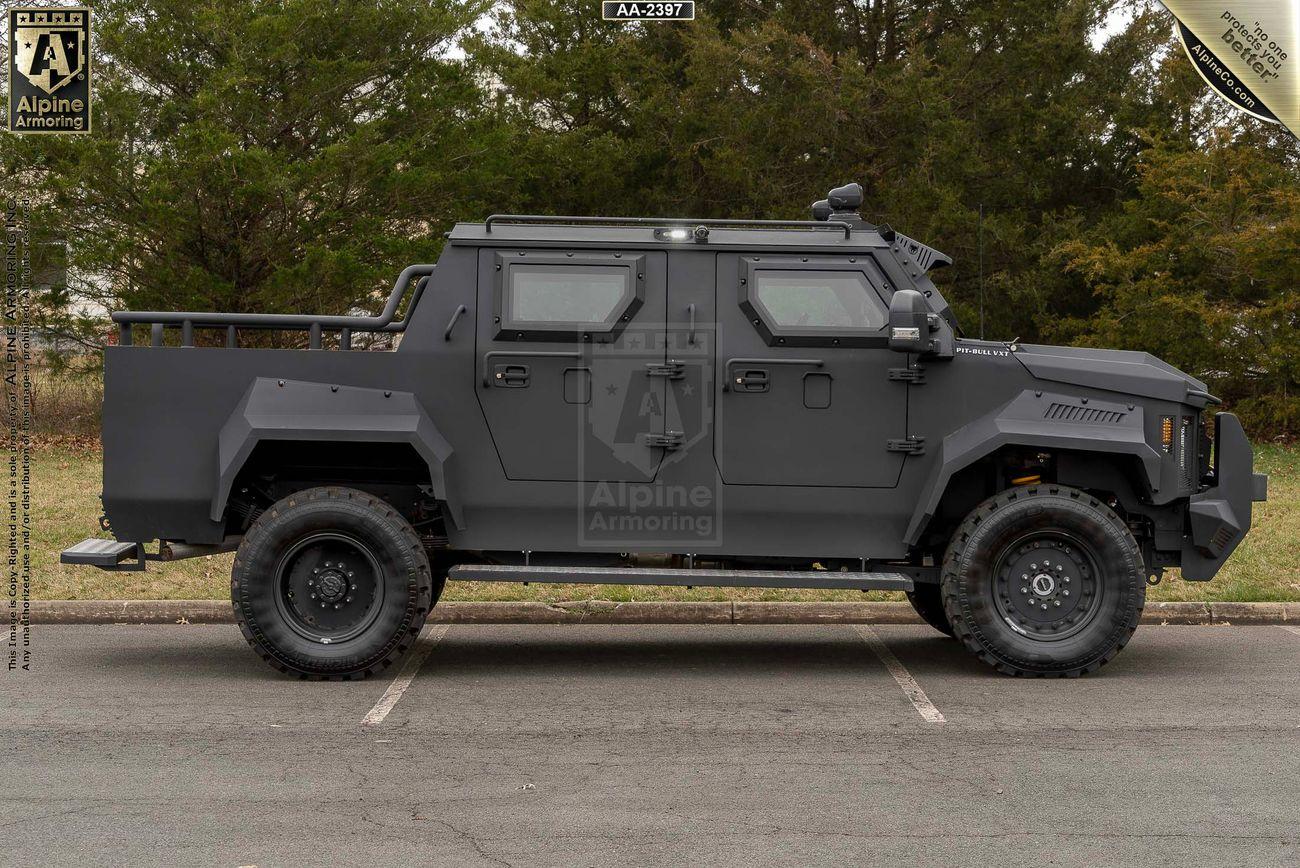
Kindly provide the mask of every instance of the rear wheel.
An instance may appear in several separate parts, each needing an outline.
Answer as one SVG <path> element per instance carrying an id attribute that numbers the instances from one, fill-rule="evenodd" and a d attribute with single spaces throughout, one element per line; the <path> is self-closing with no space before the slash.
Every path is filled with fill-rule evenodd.
<path id="1" fill-rule="evenodd" d="M 1135 631 L 1145 600 L 1145 570 L 1138 545 L 1122 519 L 1099 499 L 1079 490 L 1054 484 L 1015 488 L 987 500 L 970 513 L 954 535 L 945 558 L 941 586 L 943 605 L 956 637 L 988 663 L 1005 674 L 1072 677 L 1094 671 L 1116 655 Z"/>
<path id="2" fill-rule="evenodd" d="M 266 661 L 279 670 L 302 677 L 343 679 L 368 677 L 391 666 L 412 646 L 442 585 L 434 580 L 420 539 L 405 518 L 384 501 L 359 490 L 323 486 L 289 495 L 265 511 L 249 530 L 237 552 L 231 583 L 233 611 L 245 638 Z"/>
<path id="3" fill-rule="evenodd" d="M 953 629 L 943 608 L 941 590 L 939 584 L 921 584 L 917 583 L 912 591 L 907 592 L 907 598 L 916 612 L 924 621 L 937 630 L 949 636 L 953 636 Z"/>

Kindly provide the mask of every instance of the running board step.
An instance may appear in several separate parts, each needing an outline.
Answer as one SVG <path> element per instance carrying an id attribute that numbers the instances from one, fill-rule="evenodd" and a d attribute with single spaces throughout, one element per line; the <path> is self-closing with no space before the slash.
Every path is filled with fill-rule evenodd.
<path id="1" fill-rule="evenodd" d="M 782 571 L 650 568 L 532 566 L 464 564 L 452 567 L 448 574 L 451 580 L 526 582 L 722 587 L 751 587 L 913 591 L 913 580 L 904 574 L 879 572 Z"/>
<path id="2" fill-rule="evenodd" d="M 60 557 L 61 564 L 87 565 L 110 571 L 139 571 L 144 569 L 145 558 L 143 545 L 139 543 L 90 538 L 62 551 Z M 123 563 L 132 559 L 136 559 L 134 563 Z"/>

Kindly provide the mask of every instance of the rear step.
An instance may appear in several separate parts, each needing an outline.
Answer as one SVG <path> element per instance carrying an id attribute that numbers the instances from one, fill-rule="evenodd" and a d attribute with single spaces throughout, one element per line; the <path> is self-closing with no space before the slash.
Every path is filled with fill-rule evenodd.
<path id="1" fill-rule="evenodd" d="M 493 565 L 465 564 L 452 567 L 448 574 L 451 580 L 482 581 L 534 582 L 722 587 L 754 587 L 913 591 L 913 579 L 897 573 L 811 571 L 778 571 L 697 569 Z"/>
<path id="2" fill-rule="evenodd" d="M 143 544 L 93 538 L 83 541 L 61 552 L 60 561 L 65 564 L 87 565 L 110 571 L 119 570 L 141 571 L 145 569 L 145 557 Z M 135 562 L 123 563 L 133 558 Z"/>

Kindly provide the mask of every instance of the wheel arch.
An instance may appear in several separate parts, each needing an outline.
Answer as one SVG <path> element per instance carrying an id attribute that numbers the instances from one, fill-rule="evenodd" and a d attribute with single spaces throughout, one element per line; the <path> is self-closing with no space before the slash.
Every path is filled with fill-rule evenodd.
<path id="1" fill-rule="evenodd" d="M 454 451 L 411 392 L 335 385 L 303 381 L 257 378 L 250 386 L 219 432 L 217 479 L 209 514 L 213 521 L 223 521 L 234 482 L 261 443 L 330 443 L 355 445 L 408 444 L 428 470 L 428 479 L 436 498 L 447 504 L 448 514 L 458 529 L 464 525 L 458 501 L 450 492 L 447 465 Z"/>
<path id="2" fill-rule="evenodd" d="M 1043 402 L 1063 397 L 1025 392 L 999 410 L 960 428 L 945 437 L 911 516 L 904 538 L 909 547 L 917 545 L 938 512 L 941 504 L 961 472 L 993 459 L 1008 449 L 1028 449 L 1095 457 L 1109 464 L 1122 460 L 1137 468 L 1140 483 L 1152 491 L 1159 486 L 1161 455 L 1146 442 L 1142 407 L 1126 409 L 1120 423 L 1107 425 L 1063 422 L 1044 419 Z"/>

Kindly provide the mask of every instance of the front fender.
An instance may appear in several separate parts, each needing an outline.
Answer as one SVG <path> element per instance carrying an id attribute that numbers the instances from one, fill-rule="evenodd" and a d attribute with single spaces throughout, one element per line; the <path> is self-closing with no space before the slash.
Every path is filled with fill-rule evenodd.
<path id="1" fill-rule="evenodd" d="M 214 521 L 222 520 L 233 482 L 258 443 L 269 440 L 409 443 L 427 464 L 435 496 L 447 504 L 456 528 L 464 527 L 458 502 L 448 494 L 446 464 L 453 450 L 411 392 L 334 385 L 305 381 L 256 378 L 220 430 L 218 442 L 218 477 L 209 517 Z"/>
<path id="2" fill-rule="evenodd" d="M 1085 404 L 1079 397 L 1026 390 L 997 410 L 960 428 L 945 437 L 907 528 L 905 539 L 908 545 L 916 545 L 929 522 L 934 516 L 952 478 L 956 473 L 1005 446 L 1022 446 L 1132 456 L 1140 461 L 1149 488 L 1155 491 L 1159 487 L 1161 455 L 1146 442 L 1144 412 L 1141 406 L 1120 405 L 1094 399 Z"/>

